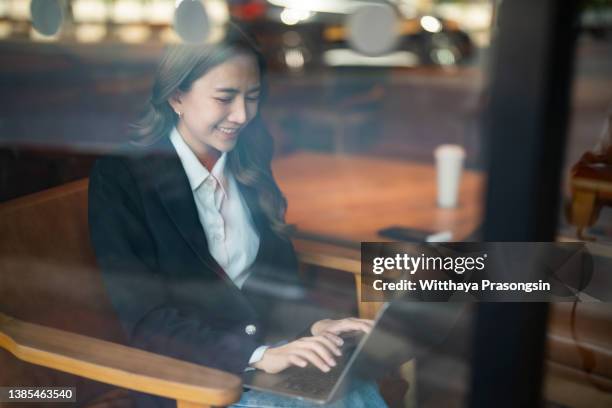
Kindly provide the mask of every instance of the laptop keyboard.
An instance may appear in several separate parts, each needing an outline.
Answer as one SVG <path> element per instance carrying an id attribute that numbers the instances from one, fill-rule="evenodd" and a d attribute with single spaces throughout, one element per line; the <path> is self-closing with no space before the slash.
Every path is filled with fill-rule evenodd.
<path id="1" fill-rule="evenodd" d="M 329 393 L 334 386 L 344 370 L 346 365 L 357 346 L 363 336 L 363 332 L 348 332 L 340 336 L 345 341 L 341 348 L 342 356 L 336 358 L 336 366 L 326 373 L 311 365 L 304 368 L 294 367 L 287 369 L 288 376 L 278 385 L 289 390 L 311 394 L 317 394 L 317 395 Z"/>

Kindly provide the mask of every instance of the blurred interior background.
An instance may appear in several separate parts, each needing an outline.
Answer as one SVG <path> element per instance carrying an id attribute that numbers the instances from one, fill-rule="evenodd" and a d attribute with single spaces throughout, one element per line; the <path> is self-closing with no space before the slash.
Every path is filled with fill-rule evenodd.
<path id="1" fill-rule="evenodd" d="M 337 153 L 348 152 L 405 160 L 433 162 L 432 150 L 441 143 L 455 143 L 465 147 L 467 167 L 481 168 L 485 160 L 480 132 L 480 116 L 487 102 L 487 70 L 499 0 L 448 1 L 418 0 L 371 1 L 359 0 L 205 0 L 200 21 L 187 21 L 182 24 L 202 24 L 213 38 L 230 18 L 257 35 L 270 67 L 270 96 L 262 111 L 276 142 L 278 156 L 297 150 Z M 93 157 L 111 150 L 127 140 L 129 124 L 135 120 L 148 96 L 155 64 L 164 44 L 182 40 L 175 29 L 175 11 L 183 2 L 170 0 L 50 0 L 39 7 L 39 21 L 33 21 L 30 0 L 1 0 L 0 5 L 0 86 L 2 90 L 0 126 L 0 201 L 86 176 Z M 612 101 L 612 42 L 611 37 L 612 13 L 609 1 L 588 1 L 582 12 L 572 103 L 570 139 L 566 155 L 567 171 L 587 149 L 595 145 Z M 363 28 L 372 39 L 375 21 L 363 27 L 348 22 L 360 7 L 385 4 L 394 10 L 398 23 L 388 50 L 360 50 L 356 31 Z"/>
<path id="2" fill-rule="evenodd" d="M 328 152 L 353 152 L 405 160 L 433 161 L 432 150 L 438 144 L 448 142 L 463 144 L 468 151 L 468 163 L 476 167 L 480 161 L 478 117 L 485 99 L 485 69 L 494 18 L 494 1 L 440 2 L 417 0 L 396 1 L 304 0 L 206 0 L 202 23 L 214 31 L 230 18 L 256 34 L 269 63 L 270 96 L 262 111 L 276 140 L 278 155 L 301 149 Z M 3 173 L 0 199 L 4 200 L 87 175 L 87 156 L 107 152 L 127 140 L 128 124 L 136 119 L 148 95 L 155 64 L 164 44 L 181 40 L 174 28 L 175 10 L 182 2 L 170 0 L 85 0 L 55 1 L 61 14 L 57 30 L 43 35 L 49 21 L 33 24 L 29 0 L 3 0 L 0 4 L 2 114 L 0 132 Z M 397 36 L 391 50 L 372 56 L 361 53 L 350 44 L 347 20 L 358 7 L 383 3 L 392 7 L 398 18 Z"/>

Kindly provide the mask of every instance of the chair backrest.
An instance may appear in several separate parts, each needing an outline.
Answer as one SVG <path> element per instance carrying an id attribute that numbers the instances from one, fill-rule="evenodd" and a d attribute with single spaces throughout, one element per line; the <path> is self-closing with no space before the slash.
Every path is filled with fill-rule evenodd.
<path id="1" fill-rule="evenodd" d="M 87 216 L 87 198 L 88 180 L 84 179 L 0 204 L 0 311 L 21 320 L 69 331 L 119 343 L 126 343 L 119 323 L 112 310 L 90 245 Z M 23 363 L 0 349 L 0 384 L 61 385 L 60 381 L 76 384 L 84 380 L 70 379 L 64 374 Z"/>

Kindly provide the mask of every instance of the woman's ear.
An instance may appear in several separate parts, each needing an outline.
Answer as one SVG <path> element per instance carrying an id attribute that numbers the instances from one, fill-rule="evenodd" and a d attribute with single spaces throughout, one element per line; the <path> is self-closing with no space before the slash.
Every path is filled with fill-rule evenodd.
<path id="1" fill-rule="evenodd" d="M 177 115 L 181 116 L 180 115 L 182 112 L 182 103 L 181 99 L 182 95 L 181 95 L 180 91 L 176 90 L 168 99 L 168 102 Z"/>

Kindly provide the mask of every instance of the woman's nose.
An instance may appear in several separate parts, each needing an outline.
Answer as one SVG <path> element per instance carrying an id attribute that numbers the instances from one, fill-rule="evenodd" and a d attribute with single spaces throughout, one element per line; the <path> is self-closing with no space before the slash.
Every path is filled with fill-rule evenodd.
<path id="1" fill-rule="evenodd" d="M 237 98 L 232 105 L 230 115 L 228 116 L 228 120 L 234 123 L 242 125 L 247 121 L 247 109 L 245 101 Z"/>

